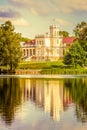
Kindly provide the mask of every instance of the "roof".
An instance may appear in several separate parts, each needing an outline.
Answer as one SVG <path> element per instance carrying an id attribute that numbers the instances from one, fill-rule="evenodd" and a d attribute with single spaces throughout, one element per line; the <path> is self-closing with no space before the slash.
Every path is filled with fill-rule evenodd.
<path id="1" fill-rule="evenodd" d="M 75 41 L 77 39 L 74 37 L 64 37 L 63 39 L 63 43 L 67 43 L 65 44 L 69 45 Z"/>
<path id="2" fill-rule="evenodd" d="M 35 45 L 35 39 L 31 40 L 27 42 L 24 42 L 23 46 L 24 45 Z"/>

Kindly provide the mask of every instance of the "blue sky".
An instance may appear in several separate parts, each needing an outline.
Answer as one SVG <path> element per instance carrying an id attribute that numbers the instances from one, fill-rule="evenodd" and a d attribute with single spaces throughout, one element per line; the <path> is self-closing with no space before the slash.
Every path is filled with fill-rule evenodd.
<path id="1" fill-rule="evenodd" d="M 49 32 L 49 26 L 54 23 L 53 20 L 54 18 L 55 20 L 55 24 L 59 26 L 60 28 L 60 30 L 64 30 L 69 32 L 71 35 L 73 32 L 73 30 L 76 25 L 82 21 L 83 21 L 87 22 L 87 0 L 0 0 L 0 24 L 4 23 L 5 21 L 10 20 L 15 27 L 15 31 L 21 33 L 22 33 L 22 35 L 26 37 L 33 38 L 38 34 L 44 34 L 45 32 Z"/>

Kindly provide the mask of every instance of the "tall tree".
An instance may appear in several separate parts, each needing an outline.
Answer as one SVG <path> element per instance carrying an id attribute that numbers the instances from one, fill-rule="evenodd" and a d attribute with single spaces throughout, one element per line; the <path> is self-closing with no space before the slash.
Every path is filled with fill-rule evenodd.
<path id="1" fill-rule="evenodd" d="M 78 41 L 76 41 L 76 42 L 72 44 L 71 48 L 69 50 L 66 54 L 64 58 L 64 63 L 68 65 L 74 65 L 76 68 L 78 64 L 81 66 L 83 66 L 85 64 L 86 58 L 86 54 L 82 47 L 80 45 Z"/>
<path id="2" fill-rule="evenodd" d="M 76 37 L 77 37 L 80 44 L 84 51 L 85 51 L 86 55 L 86 60 L 87 58 L 87 22 L 81 21 L 83 22 L 76 24 L 78 25 L 74 28 L 73 32 L 74 31 Z"/>
<path id="3" fill-rule="evenodd" d="M 87 23 L 83 21 L 82 22 L 77 24 L 73 31 L 74 31 L 75 36 L 79 39 L 82 40 L 87 40 Z"/>
<path id="4" fill-rule="evenodd" d="M 17 66 L 21 58 L 22 54 L 21 48 L 20 46 L 21 34 L 15 32 L 14 30 L 15 30 L 13 25 L 12 25 L 11 21 L 6 21 L 5 23 L 0 26 L 0 65 L 8 66 L 10 70 L 11 71 L 15 70 L 15 69 Z"/>

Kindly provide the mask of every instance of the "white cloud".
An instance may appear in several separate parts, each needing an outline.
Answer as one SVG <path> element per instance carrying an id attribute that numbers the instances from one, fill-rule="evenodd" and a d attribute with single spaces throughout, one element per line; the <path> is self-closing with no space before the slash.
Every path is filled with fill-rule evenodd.
<path id="1" fill-rule="evenodd" d="M 39 15 L 37 11 L 33 8 L 30 9 L 30 10 L 32 14 L 38 16 Z"/>
<path id="2" fill-rule="evenodd" d="M 8 20 L 9 20 L 14 24 L 12 25 L 21 26 L 29 26 L 30 25 L 28 21 L 23 18 L 20 13 L 20 12 L 10 6 L 0 6 L 0 23 L 2 23 Z"/>
<path id="3" fill-rule="evenodd" d="M 61 0 L 59 3 L 59 0 L 51 0 L 53 1 L 55 6 L 56 6 L 57 10 L 64 13 L 69 13 L 77 11 L 87 11 L 87 5 L 86 7 L 87 3 L 87 0 Z M 58 5 L 58 9 L 57 7 Z"/>
<path id="4" fill-rule="evenodd" d="M 59 25 L 64 26 L 71 26 L 72 24 L 72 23 L 68 21 L 63 19 L 56 18 L 54 19 L 56 23 L 57 21 Z"/>
<path id="5" fill-rule="evenodd" d="M 4 18 L 0 17 L 0 23 L 4 23 L 6 21 L 10 20 L 14 26 L 23 26 L 21 27 L 26 26 L 30 26 L 30 23 L 24 19 L 22 18 L 5 18 L 7 17 Z"/>
<path id="6" fill-rule="evenodd" d="M 36 15 L 36 14 L 45 16 L 52 15 L 54 12 L 54 14 L 57 13 L 55 14 L 60 13 L 70 13 L 74 12 L 74 14 L 76 10 L 79 11 L 79 10 L 82 11 L 87 11 L 87 0 L 60 0 L 62 1 L 58 0 L 42 0 L 44 1 L 40 0 L 35 0 L 37 1 L 33 0 L 9 0 L 11 4 L 15 6 L 16 5 L 17 7 L 17 5 L 22 7 L 24 8 L 28 8 L 32 13 Z M 33 8 L 33 12 L 32 10 Z"/>
<path id="7" fill-rule="evenodd" d="M 42 1 L 40 0 L 34 1 L 36 0 L 21 0 L 23 1 L 19 0 L 8 0 L 10 1 L 10 5 L 11 4 L 14 6 L 24 8 L 29 10 L 27 11 L 31 11 L 32 14 L 37 15 L 47 16 L 53 12 L 52 7 L 51 9 L 52 5 L 49 0 L 45 1 L 47 0 Z"/>
<path id="8" fill-rule="evenodd" d="M 17 18 L 21 16 L 21 14 L 10 6 L 0 6 L 0 17 L 5 18 Z"/>
<path id="9" fill-rule="evenodd" d="M 11 19 L 13 24 L 17 26 L 29 26 L 30 25 L 29 22 L 22 18 L 18 18 L 20 19 Z"/>

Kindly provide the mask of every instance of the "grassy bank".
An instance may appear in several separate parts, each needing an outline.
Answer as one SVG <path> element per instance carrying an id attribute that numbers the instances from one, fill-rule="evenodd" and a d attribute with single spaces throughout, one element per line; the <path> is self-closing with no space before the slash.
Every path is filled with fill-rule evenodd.
<path id="1" fill-rule="evenodd" d="M 60 67 L 59 68 L 64 66 L 64 65 L 61 60 L 60 61 L 50 62 L 46 61 L 48 62 L 44 61 L 46 62 L 21 62 L 18 67 L 18 69 L 49 69 L 54 68 L 58 67 L 56 68 Z"/>
<path id="2" fill-rule="evenodd" d="M 68 69 L 62 68 L 64 69 L 55 68 L 51 68 L 53 69 L 45 69 L 41 71 L 41 74 L 87 74 L 87 70 L 85 69 Z"/>
<path id="3" fill-rule="evenodd" d="M 60 61 L 50 62 L 46 61 L 48 62 L 24 62 L 20 63 L 18 69 L 25 69 L 25 70 L 29 69 L 34 70 L 41 69 L 41 74 L 87 74 L 87 69 L 83 68 L 79 66 L 77 66 L 77 68 L 72 67 L 74 66 L 68 66 L 64 64 L 63 64 L 62 60 L 58 60 Z"/>
<path id="4" fill-rule="evenodd" d="M 77 66 L 77 68 L 72 67 L 74 66 L 68 66 L 63 63 L 62 60 L 58 60 L 60 61 L 51 62 L 47 61 L 48 62 L 21 62 L 18 67 L 17 70 L 17 71 L 21 71 L 21 70 L 27 73 L 29 73 L 27 72 L 32 73 L 32 70 L 35 71 L 33 70 L 37 70 L 42 74 L 87 74 L 87 68 L 83 68 L 79 66 Z M 7 68 L 7 67 L 0 66 L 0 73 L 3 73 L 1 72 L 6 73 L 10 73 L 8 69 Z M 31 72 L 29 72 L 30 70 Z"/>

